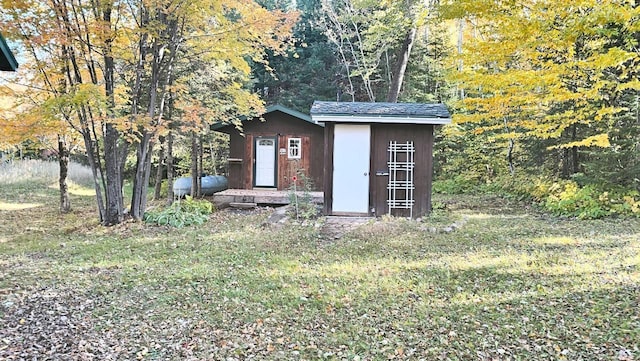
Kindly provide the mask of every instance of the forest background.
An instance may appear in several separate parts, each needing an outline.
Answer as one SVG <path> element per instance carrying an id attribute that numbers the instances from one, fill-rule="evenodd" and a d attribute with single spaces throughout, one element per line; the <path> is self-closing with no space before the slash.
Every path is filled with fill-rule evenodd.
<path id="1" fill-rule="evenodd" d="M 60 162 L 60 210 L 69 210 L 65 170 L 71 157 L 93 168 L 98 215 L 104 225 L 121 223 L 128 204 L 131 216 L 139 219 L 145 214 L 148 184 L 156 184 L 155 197 L 162 196 L 162 178 L 171 183 L 175 173 L 193 175 L 195 190 L 200 173 L 225 173 L 227 139 L 209 130 L 212 123 L 225 122 L 238 124 L 242 118 L 260 115 L 266 105 L 279 104 L 307 113 L 313 100 L 413 102 L 445 102 L 452 112 L 454 123 L 437 130 L 435 155 L 436 193 L 492 192 L 533 203 L 554 214 L 587 218 L 610 216 L 640 216 L 640 5 L 635 1 L 566 1 L 302 0 L 183 0 L 54 0 L 30 2 L 2 0 L 3 35 L 10 41 L 21 64 L 17 75 L 2 75 L 0 86 L 0 147 L 5 158 L 52 155 Z M 131 201 L 124 201 L 123 187 L 129 180 L 132 188 Z M 169 186 L 166 199 L 174 199 Z"/>

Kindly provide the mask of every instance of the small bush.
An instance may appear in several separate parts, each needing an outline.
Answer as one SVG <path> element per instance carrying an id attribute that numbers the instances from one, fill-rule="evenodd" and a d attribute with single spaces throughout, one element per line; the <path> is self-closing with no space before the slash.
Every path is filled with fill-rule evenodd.
<path id="1" fill-rule="evenodd" d="M 203 200 L 196 200 L 187 195 L 184 200 L 175 202 L 170 206 L 163 209 L 153 210 L 146 212 L 143 219 L 146 223 L 150 223 L 160 225 L 166 225 L 179 228 L 196 224 L 201 224 L 205 222 L 209 219 L 209 215 L 213 212 L 213 206 L 209 201 Z"/>
<path id="2" fill-rule="evenodd" d="M 587 186 L 580 188 L 575 182 L 571 181 L 565 184 L 563 188 L 557 187 L 550 187 L 551 192 L 546 199 L 545 204 L 545 208 L 557 215 L 574 216 L 583 219 L 592 219 L 601 218 L 610 215 L 611 211 L 601 199 L 600 196 L 601 192 L 592 186 Z"/>
<path id="3" fill-rule="evenodd" d="M 169 186 L 168 180 L 167 179 L 163 179 L 161 182 L 160 191 L 160 198 L 166 198 L 168 194 Z"/>

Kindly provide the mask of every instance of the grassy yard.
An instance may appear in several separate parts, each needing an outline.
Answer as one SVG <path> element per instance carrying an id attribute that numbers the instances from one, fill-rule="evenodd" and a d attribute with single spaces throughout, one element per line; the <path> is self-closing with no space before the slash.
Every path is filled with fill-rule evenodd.
<path id="1" fill-rule="evenodd" d="M 337 240 L 325 238 L 316 226 L 290 224 L 280 228 L 264 225 L 269 210 L 246 212 L 218 211 L 204 225 L 177 230 L 129 223 L 109 228 L 99 227 L 90 190 L 74 185 L 72 214 L 58 215 L 55 182 L 0 178 L 0 359 L 173 360 L 390 360 L 640 360 L 640 220 L 618 219 L 587 221 L 549 217 L 495 197 L 436 196 L 436 202 L 444 207 L 420 222 L 385 218 L 352 231 Z"/>

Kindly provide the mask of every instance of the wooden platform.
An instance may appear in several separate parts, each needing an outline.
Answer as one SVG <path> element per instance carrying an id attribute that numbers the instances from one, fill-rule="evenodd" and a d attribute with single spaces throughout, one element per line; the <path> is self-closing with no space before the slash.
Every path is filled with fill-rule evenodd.
<path id="1" fill-rule="evenodd" d="M 213 196 L 213 203 L 220 205 L 227 205 L 231 203 L 248 203 L 263 204 L 284 205 L 290 203 L 290 191 L 282 191 L 262 189 L 246 190 L 248 189 L 228 189 L 223 191 L 215 193 Z M 313 203 L 322 204 L 324 200 L 324 192 L 310 192 Z M 303 195 L 302 192 L 298 192 L 299 197 Z"/>

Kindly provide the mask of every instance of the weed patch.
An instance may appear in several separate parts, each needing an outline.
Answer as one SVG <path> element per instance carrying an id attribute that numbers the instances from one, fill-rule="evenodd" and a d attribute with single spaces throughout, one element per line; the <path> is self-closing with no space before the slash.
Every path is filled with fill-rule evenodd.
<path id="1" fill-rule="evenodd" d="M 163 209 L 147 211 L 144 216 L 144 221 L 147 223 L 178 228 L 192 225 L 201 224 L 207 221 L 210 215 L 213 211 L 213 204 L 206 200 L 198 200 L 194 199 L 190 196 L 186 196 L 185 200 L 180 200 Z"/>

